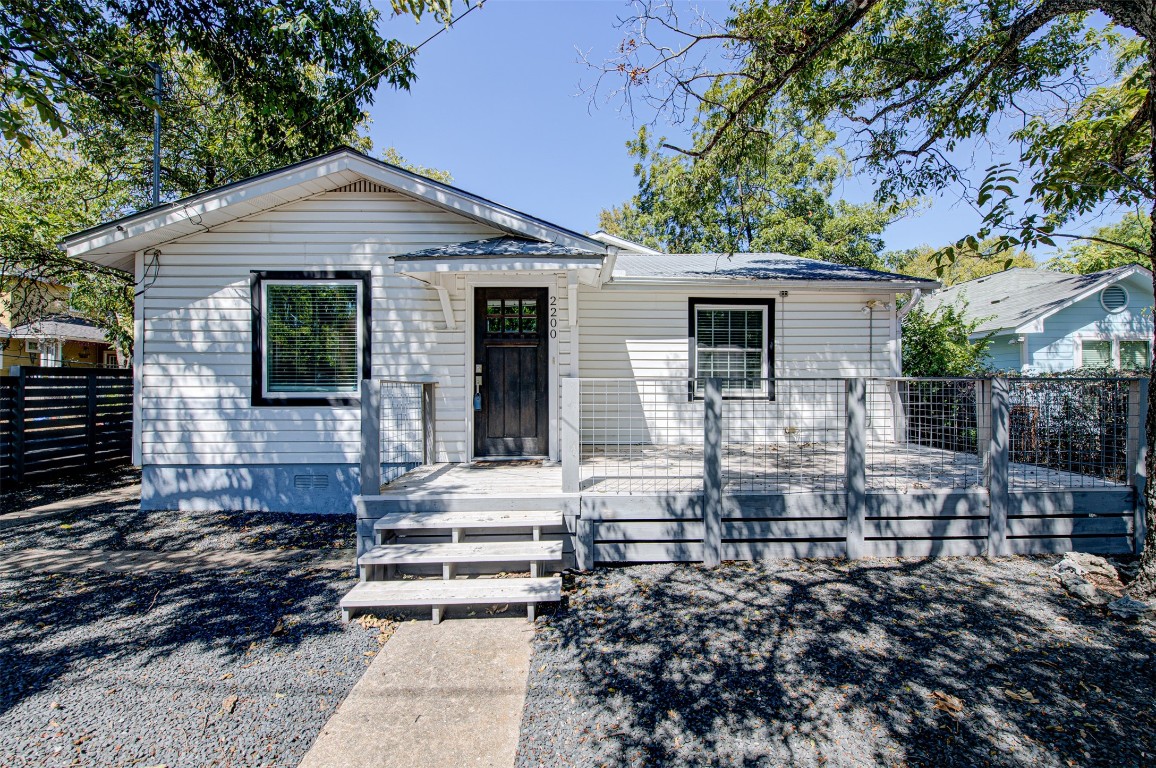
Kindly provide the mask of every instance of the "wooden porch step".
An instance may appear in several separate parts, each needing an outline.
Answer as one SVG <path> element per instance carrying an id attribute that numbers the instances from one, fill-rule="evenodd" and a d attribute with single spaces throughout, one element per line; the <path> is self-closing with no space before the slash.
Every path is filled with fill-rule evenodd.
<path id="1" fill-rule="evenodd" d="M 514 562 L 539 562 L 562 560 L 563 546 L 561 541 L 516 541 L 512 542 L 476 542 L 420 544 L 400 543 L 386 544 L 375 546 L 357 559 L 360 565 L 379 565 Z"/>
<path id="2" fill-rule="evenodd" d="M 344 620 L 348 621 L 356 613 L 379 608 L 429 605 L 433 607 L 433 622 L 439 624 L 445 606 L 508 603 L 528 603 L 529 617 L 533 620 L 533 606 L 540 602 L 553 602 L 561 599 L 561 577 L 540 578 L 445 580 L 419 580 L 362 582 L 355 586 L 340 602 Z"/>
<path id="3" fill-rule="evenodd" d="M 445 511 L 390 513 L 377 520 L 374 525 L 374 531 L 391 530 L 485 529 L 490 528 L 559 526 L 564 523 L 563 513 L 557 510 L 458 511 Z"/>

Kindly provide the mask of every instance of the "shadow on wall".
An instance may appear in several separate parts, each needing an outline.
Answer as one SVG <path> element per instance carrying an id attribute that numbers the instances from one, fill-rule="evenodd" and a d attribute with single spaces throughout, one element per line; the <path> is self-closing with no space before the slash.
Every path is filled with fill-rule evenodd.
<path id="1" fill-rule="evenodd" d="M 666 565 L 602 571 L 581 578 L 537 642 L 526 718 L 540 729 L 554 718 L 566 733 L 523 732 L 522 749 L 544 764 L 689 765 L 982 765 L 1128 765 L 1146 763 L 1156 748 L 1151 702 L 1156 690 L 1153 676 L 1124 659 L 1151 657 L 1151 638 L 1076 605 L 1046 580 L 1047 563 L 1028 561 L 925 560 L 916 562 L 730 563 L 716 570 Z M 938 691 L 961 700 L 959 715 L 937 707 Z"/>

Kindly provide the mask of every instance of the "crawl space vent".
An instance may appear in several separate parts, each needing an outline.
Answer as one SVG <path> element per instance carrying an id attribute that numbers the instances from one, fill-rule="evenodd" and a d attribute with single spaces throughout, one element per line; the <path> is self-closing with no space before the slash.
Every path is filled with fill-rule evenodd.
<path id="1" fill-rule="evenodd" d="M 294 486 L 298 489 L 312 489 L 327 488 L 329 483 L 329 479 L 327 475 L 310 474 L 294 475 Z"/>
<path id="2" fill-rule="evenodd" d="M 1128 300 L 1128 293 L 1123 287 L 1116 285 L 1105 288 L 1101 293 L 1101 301 L 1104 308 L 1111 312 L 1118 312 L 1122 310 L 1127 306 Z"/>

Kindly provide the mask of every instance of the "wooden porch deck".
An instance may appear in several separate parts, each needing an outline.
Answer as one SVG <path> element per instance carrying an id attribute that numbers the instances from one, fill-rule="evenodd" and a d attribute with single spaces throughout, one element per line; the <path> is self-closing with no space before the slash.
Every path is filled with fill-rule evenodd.
<path id="1" fill-rule="evenodd" d="M 785 493 L 834 492 L 843 490 L 843 446 L 835 443 L 800 446 L 776 444 L 727 444 L 723 451 L 724 493 Z M 634 446 L 612 454 L 583 454 L 581 493 L 692 493 L 702 490 L 703 453 L 700 446 Z M 559 464 L 536 462 L 486 462 L 424 465 L 381 487 L 384 494 L 412 495 L 437 494 L 492 495 L 507 493 L 549 495 L 562 492 L 562 470 Z M 915 490 L 969 490 L 983 488 L 981 461 L 976 454 L 917 446 L 872 442 L 867 447 L 866 476 L 868 490 L 904 493 Z M 1009 465 L 1009 485 L 1014 489 L 1075 489 L 1127 487 L 1120 483 L 1089 475 L 1014 462 Z"/>

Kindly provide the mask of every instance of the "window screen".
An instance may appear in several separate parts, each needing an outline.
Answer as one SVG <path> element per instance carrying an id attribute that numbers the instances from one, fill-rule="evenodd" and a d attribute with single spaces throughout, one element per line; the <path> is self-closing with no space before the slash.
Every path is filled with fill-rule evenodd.
<path id="1" fill-rule="evenodd" d="M 1120 341 L 1120 362 L 1122 370 L 1147 370 L 1149 363 L 1149 346 L 1148 341 Z"/>
<path id="2" fill-rule="evenodd" d="M 1112 367 L 1112 345 L 1111 341 L 1092 340 L 1082 340 L 1082 366 L 1087 367 Z"/>
<path id="3" fill-rule="evenodd" d="M 766 392 L 767 362 L 767 310 L 763 307 L 699 306 L 695 308 L 695 371 L 696 387 L 700 393 L 706 378 L 719 378 L 724 380 L 723 387 L 724 394 L 760 394 Z"/>

